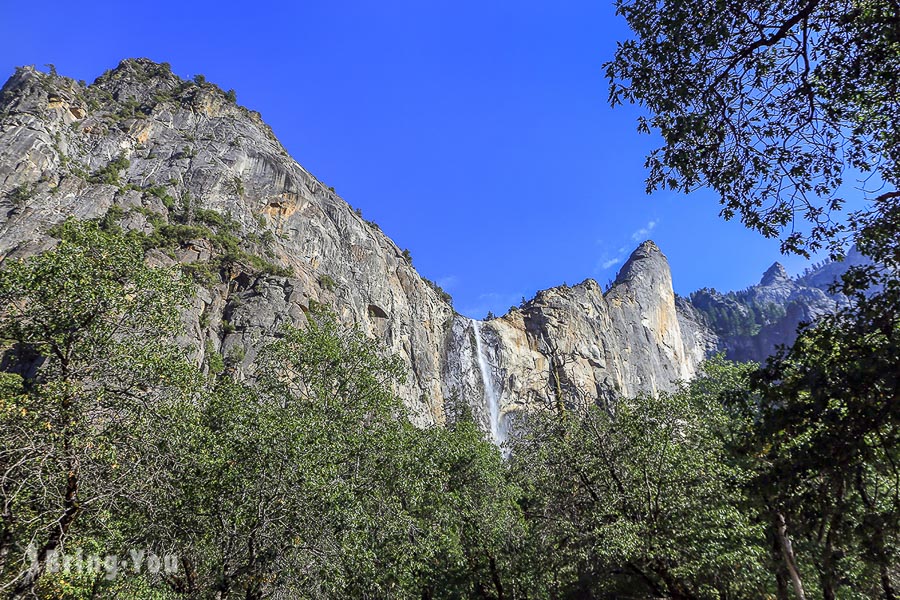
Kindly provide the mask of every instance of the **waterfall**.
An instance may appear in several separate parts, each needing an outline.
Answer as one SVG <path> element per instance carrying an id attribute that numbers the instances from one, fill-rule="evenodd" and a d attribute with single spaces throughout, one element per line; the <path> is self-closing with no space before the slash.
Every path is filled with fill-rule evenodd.
<path id="1" fill-rule="evenodd" d="M 500 402 L 494 382 L 492 371 L 482 344 L 480 321 L 471 320 L 474 333 L 477 358 L 484 389 L 484 399 L 488 413 L 491 437 L 495 444 L 500 445 L 505 440 L 506 434 L 505 429 L 502 425 L 500 415 Z"/>

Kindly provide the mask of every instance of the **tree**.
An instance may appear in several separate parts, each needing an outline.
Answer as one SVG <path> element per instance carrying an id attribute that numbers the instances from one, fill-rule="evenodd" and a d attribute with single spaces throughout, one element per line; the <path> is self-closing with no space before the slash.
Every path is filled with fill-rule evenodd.
<path id="1" fill-rule="evenodd" d="M 850 269 L 836 289 L 849 297 L 849 307 L 801 331 L 796 343 L 770 360 L 742 401 L 749 422 L 743 452 L 759 460 L 750 462 L 759 499 L 773 517 L 770 529 L 779 540 L 785 568 L 779 575 L 779 596 L 786 597 L 784 577 L 789 574 L 796 596 L 803 597 L 805 588 L 832 599 L 847 590 L 869 596 L 896 597 L 898 423 L 900 355 L 897 351 L 900 332 L 900 159 L 897 129 L 900 10 L 892 0 L 845 4 L 822 0 L 779 1 L 761 5 L 735 1 L 617 0 L 617 9 L 635 33 L 635 38 L 620 44 L 614 60 L 607 64 L 611 103 L 640 102 L 650 113 L 638 121 L 641 132 L 659 131 L 664 144 L 648 157 L 648 190 L 667 188 L 688 192 L 707 185 L 719 195 L 724 218 L 738 215 L 747 226 L 782 241 L 782 251 L 806 254 L 826 247 L 836 259 L 851 240 L 873 263 Z M 840 217 L 848 177 L 861 177 L 864 207 Z"/>
<path id="2" fill-rule="evenodd" d="M 178 399 L 162 408 L 157 430 L 159 485 L 152 501 L 135 505 L 146 544 L 180 555 L 183 569 L 167 581 L 174 591 L 194 597 L 259 598 L 273 595 L 331 598 L 357 597 L 454 598 L 481 591 L 483 597 L 501 597 L 512 585 L 511 547 L 520 537 L 521 526 L 513 487 L 507 485 L 501 455 L 468 418 L 449 429 L 417 429 L 410 424 L 390 387 L 401 374 L 401 364 L 358 330 L 344 328 L 327 312 L 315 311 L 302 328 L 287 327 L 280 338 L 261 350 L 254 380 L 239 383 L 226 374 L 208 380 L 195 397 Z"/>
<path id="3" fill-rule="evenodd" d="M 499 598 L 514 586 L 512 548 L 521 537 L 521 520 L 500 454 L 469 418 L 446 430 L 413 428 L 391 387 L 402 377 L 402 363 L 356 329 L 343 328 L 330 313 L 315 311 L 302 328 L 289 327 L 259 352 L 252 377 L 240 382 L 230 371 L 202 375 L 169 340 L 181 332 L 180 312 L 192 287 L 178 271 L 147 266 L 139 237 L 105 230 L 97 224 L 69 221 L 57 230 L 58 247 L 25 260 L 7 262 L 0 274 L 0 332 L 4 353 L 0 385 L 0 498 L 3 502 L 0 535 L 0 587 L 10 597 L 171 597 L 260 598 L 265 596 L 453 598 L 473 593 Z M 52 552 L 112 554 L 135 547 L 180 557 L 179 572 L 103 580 L 104 573 L 55 573 Z"/>
<path id="4" fill-rule="evenodd" d="M 746 454 L 758 457 L 754 486 L 763 501 L 794 529 L 800 561 L 806 561 L 806 574 L 818 574 L 816 585 L 826 599 L 837 597 L 844 588 L 859 590 L 869 597 L 896 598 L 900 552 L 900 446 L 900 327 L 897 315 L 886 316 L 884 304 L 888 291 L 874 296 L 861 296 L 853 308 L 825 318 L 812 327 L 802 330 L 792 348 L 779 351 L 752 379 L 752 394 L 749 399 L 755 422 L 742 449 Z"/>
<path id="5" fill-rule="evenodd" d="M 381 501 L 403 445 L 399 403 L 389 386 L 401 374 L 398 360 L 380 355 L 380 349 L 357 330 L 343 330 L 330 314 L 312 315 L 304 328 L 286 327 L 280 338 L 260 350 L 255 379 L 241 383 L 224 374 L 208 381 L 193 399 L 185 399 L 165 407 L 172 417 L 159 421 L 161 482 L 154 502 L 140 507 L 147 542 L 170 549 L 182 557 L 183 569 L 169 584 L 180 593 L 202 596 L 260 598 L 277 590 L 312 596 L 334 595 L 371 575 L 373 586 L 381 574 L 372 562 L 377 544 L 367 537 L 379 531 L 373 521 L 389 522 L 395 514 L 385 505 L 380 511 L 370 504 Z"/>
<path id="6" fill-rule="evenodd" d="M 728 455 L 726 443 L 731 431 L 730 419 L 718 399 L 719 389 L 742 379 L 729 369 L 716 363 L 693 384 L 673 394 L 620 399 L 605 408 L 593 402 L 569 403 L 571 410 L 530 417 L 523 436 L 513 441 L 513 468 L 525 491 L 523 503 L 526 517 L 532 524 L 528 550 L 539 586 L 548 597 L 612 597 L 616 596 L 685 598 L 762 597 L 766 591 L 766 553 L 763 529 L 749 518 L 741 485 L 747 474 Z"/>
<path id="7" fill-rule="evenodd" d="M 153 404 L 190 387 L 192 370 L 180 350 L 168 341 L 181 331 L 179 307 L 185 304 L 191 285 L 175 270 L 146 266 L 141 246 L 126 236 L 103 232 L 96 225 L 69 220 L 58 229 L 58 246 L 25 260 L 7 261 L 0 272 L 0 342 L 4 351 L 3 394 L 0 398 L 0 497 L 3 518 L 0 533 L 0 585 L 13 597 L 28 593 L 45 571 L 48 554 L 62 550 L 76 527 L 85 535 L 105 536 L 121 499 L 118 491 L 131 480 L 144 483 L 131 489 L 146 494 L 153 475 L 144 471 L 146 454 L 141 433 L 143 416 Z"/>
<path id="8" fill-rule="evenodd" d="M 519 559 L 524 549 L 526 524 L 517 501 L 521 493 L 516 482 L 510 480 L 507 467 L 499 451 L 477 424 L 467 406 L 459 404 L 454 412 L 454 420 L 445 427 L 415 431 L 416 450 L 409 474 L 422 473 L 422 461 L 430 466 L 427 478 L 419 478 L 424 493 L 416 513 L 420 529 L 429 533 L 426 543 L 428 559 L 423 561 L 421 598 L 521 598 L 533 590 L 526 570 Z"/>
<path id="9" fill-rule="evenodd" d="M 636 37 L 619 44 L 614 59 L 606 65 L 612 104 L 640 103 L 650 114 L 639 119 L 640 132 L 658 131 L 664 144 L 648 156 L 647 191 L 666 188 L 688 192 L 707 186 L 719 195 L 724 218 L 739 216 L 746 225 L 769 237 L 781 236 L 783 251 L 806 253 L 826 246 L 839 255 L 845 225 L 834 215 L 844 205 L 843 186 L 854 173 L 862 174 L 868 206 L 854 214 L 856 222 L 883 222 L 884 213 L 896 212 L 900 196 L 900 141 L 895 124 L 900 116 L 896 74 L 900 68 L 900 50 L 897 45 L 898 7 L 892 0 L 846 3 L 829 0 L 782 0 L 761 4 L 742 1 L 616 0 L 617 13 L 625 18 Z"/>

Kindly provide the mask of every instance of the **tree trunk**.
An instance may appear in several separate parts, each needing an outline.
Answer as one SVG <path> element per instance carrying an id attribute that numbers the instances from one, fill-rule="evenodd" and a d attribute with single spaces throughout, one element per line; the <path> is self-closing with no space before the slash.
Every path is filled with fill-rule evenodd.
<path id="1" fill-rule="evenodd" d="M 497 595 L 497 600 L 503 600 L 504 594 L 502 583 L 496 562 L 493 556 L 489 556 L 489 564 L 491 576 Z"/>
<path id="2" fill-rule="evenodd" d="M 60 547 L 67 533 L 79 510 L 79 504 L 77 498 L 79 481 L 76 464 L 70 464 L 67 475 L 63 506 L 63 514 L 58 518 L 50 532 L 47 541 L 38 549 L 36 558 L 26 572 L 12 589 L 9 598 L 14 599 L 23 598 L 30 594 L 34 584 L 44 572 L 46 568 L 47 555 Z"/>
<path id="3" fill-rule="evenodd" d="M 682 582 L 673 576 L 665 565 L 658 565 L 653 568 L 655 573 L 659 576 L 666 588 L 667 593 L 672 600 L 696 600 L 695 594 L 686 588 Z"/>
<path id="4" fill-rule="evenodd" d="M 0 530 L 0 573 L 6 572 L 7 559 L 10 551 L 13 547 L 13 517 L 11 512 L 8 508 L 4 510 L 2 517 L 2 530 Z M 3 497 L 7 498 L 12 495 L 3 490 Z"/>
<path id="5" fill-rule="evenodd" d="M 891 579 L 890 566 L 885 549 L 884 535 L 882 527 L 878 522 L 875 503 L 868 494 L 863 479 L 863 472 L 861 466 L 857 471 L 856 486 L 870 519 L 876 523 L 872 530 L 871 546 L 879 567 L 881 585 L 885 600 L 897 600 L 897 595 Z"/>
<path id="6" fill-rule="evenodd" d="M 773 527 L 766 530 L 766 535 L 771 547 L 772 565 L 774 572 L 776 583 L 776 596 L 777 600 L 791 600 L 788 589 L 789 585 L 788 581 L 789 577 L 785 565 L 782 549 L 779 538 Z"/>
<path id="7" fill-rule="evenodd" d="M 835 581 L 833 560 L 834 552 L 830 530 L 826 540 L 820 576 L 820 581 L 822 589 L 823 600 L 835 600 L 836 595 L 835 588 Z"/>
<path id="8" fill-rule="evenodd" d="M 785 563 L 795 594 L 798 600 L 805 600 L 805 594 L 803 588 L 801 579 L 790 539 L 787 534 L 787 525 L 783 514 L 779 512 L 775 512 L 775 529 Z"/>

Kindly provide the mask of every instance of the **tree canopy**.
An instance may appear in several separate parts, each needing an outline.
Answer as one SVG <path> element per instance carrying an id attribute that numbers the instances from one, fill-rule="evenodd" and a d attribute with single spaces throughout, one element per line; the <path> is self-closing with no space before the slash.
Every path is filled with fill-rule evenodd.
<path id="1" fill-rule="evenodd" d="M 781 237 L 783 251 L 806 253 L 825 247 L 838 254 L 848 222 L 836 214 L 847 201 L 847 186 L 856 177 L 869 204 L 855 212 L 858 220 L 869 221 L 896 209 L 900 179 L 900 139 L 896 127 L 900 113 L 897 74 L 900 70 L 900 8 L 891 0 L 848 2 L 828 0 L 780 0 L 762 3 L 739 0 L 615 0 L 617 13 L 625 18 L 635 37 L 619 43 L 614 59 L 606 65 L 612 103 L 637 102 L 650 113 L 639 120 L 639 131 L 660 133 L 664 144 L 648 156 L 648 191 L 664 188 L 688 192 L 707 186 L 718 193 L 724 218 L 739 217 L 747 226 L 769 237 Z"/>

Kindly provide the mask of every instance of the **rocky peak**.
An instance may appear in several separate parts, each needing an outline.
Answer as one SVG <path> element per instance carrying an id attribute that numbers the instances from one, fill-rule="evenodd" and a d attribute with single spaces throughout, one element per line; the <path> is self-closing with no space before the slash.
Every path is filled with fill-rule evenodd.
<path id="1" fill-rule="evenodd" d="M 72 79 L 38 71 L 32 66 L 17 67 L 15 72 L 6 82 L 0 91 L 0 114 L 9 115 L 18 113 L 41 114 L 48 108 L 52 108 L 62 101 L 71 101 L 84 89 Z"/>
<path id="2" fill-rule="evenodd" d="M 760 286 L 772 286 L 791 281 L 790 278 L 784 266 L 776 261 L 764 273 L 760 281 Z"/>
<path id="3" fill-rule="evenodd" d="M 168 101 L 174 101 L 186 108 L 202 108 L 206 105 L 215 104 L 221 109 L 229 105 L 241 110 L 231 116 L 238 116 L 238 112 L 244 117 L 251 112 L 235 104 L 236 96 L 232 96 L 199 74 L 192 80 L 186 80 L 173 73 L 168 63 L 158 63 L 145 58 L 132 58 L 121 61 L 117 67 L 106 72 L 99 77 L 87 88 L 104 99 L 126 104 L 139 108 L 148 115 L 153 108 Z"/>
<path id="4" fill-rule="evenodd" d="M 407 378 L 396 390 L 410 408 L 414 422 L 426 424 L 441 420 L 440 366 L 445 331 L 453 310 L 415 271 L 394 243 L 354 212 L 340 197 L 291 159 L 258 114 L 237 104 L 233 95 L 200 78 L 186 82 L 172 73 L 168 65 L 130 58 L 86 86 L 59 75 L 22 67 L 4 86 L 0 108 L 0 256 L 26 256 L 50 244 L 47 231 L 66 217 L 102 219 L 154 241 L 153 260 L 167 264 L 182 263 L 200 283 L 194 304 L 184 316 L 187 329 L 184 341 L 199 364 L 207 363 L 212 353 L 233 357 L 231 367 L 239 371 L 252 367 L 253 350 L 288 322 L 303 322 L 303 313 L 315 305 L 328 305 L 348 323 L 355 323 L 377 337 L 409 366 Z"/>
<path id="5" fill-rule="evenodd" d="M 16 68 L 15 72 L 5 83 L 0 94 L 0 98 L 4 105 L 11 101 L 17 96 L 27 95 L 27 88 L 41 83 L 47 76 L 39 72 L 32 66 L 24 66 Z"/>
<path id="6" fill-rule="evenodd" d="M 722 293 L 707 289 L 699 290 L 691 295 L 691 303 L 717 335 L 719 346 L 730 360 L 764 363 L 778 345 L 790 345 L 795 340 L 797 328 L 800 323 L 815 321 L 818 317 L 835 311 L 846 305 L 847 298 L 839 294 L 829 294 L 830 285 L 850 266 L 864 262 L 866 258 L 851 250 L 845 262 L 828 262 L 812 266 L 796 279 L 790 277 L 782 264 L 776 262 L 765 272 L 758 284 L 741 291 Z"/>
<path id="7" fill-rule="evenodd" d="M 114 100 L 121 102 L 131 99 L 141 102 L 152 100 L 155 96 L 171 94 L 187 83 L 172 72 L 168 63 L 157 63 L 145 58 L 134 58 L 121 61 L 117 67 L 104 73 L 93 82 L 92 87 L 108 92 Z"/>
<path id="8" fill-rule="evenodd" d="M 801 284 L 817 288 L 829 293 L 833 285 L 841 283 L 841 277 L 848 269 L 872 264 L 871 259 L 860 252 L 854 244 L 849 250 L 842 260 L 831 260 L 807 269 L 797 280 Z"/>
<path id="9" fill-rule="evenodd" d="M 652 277 L 663 273 L 670 278 L 668 261 L 657 245 L 652 240 L 647 240 L 639 245 L 631 254 L 616 276 L 615 285 L 622 284 L 648 276 Z"/>
<path id="10" fill-rule="evenodd" d="M 524 307 L 519 307 L 527 310 L 539 306 L 553 305 L 559 298 L 564 298 L 568 299 L 592 296 L 597 297 L 602 297 L 603 293 L 598 283 L 593 278 L 588 278 L 581 282 L 573 285 L 564 284 L 538 291 L 533 298 L 525 303 Z"/>

